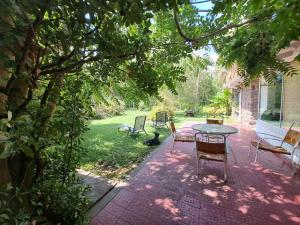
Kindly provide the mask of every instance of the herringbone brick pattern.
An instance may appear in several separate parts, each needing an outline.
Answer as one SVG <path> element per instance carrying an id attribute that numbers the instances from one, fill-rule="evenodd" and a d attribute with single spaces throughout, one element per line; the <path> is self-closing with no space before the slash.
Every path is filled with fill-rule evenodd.
<path id="1" fill-rule="evenodd" d="M 203 165 L 197 177 L 195 154 L 193 150 L 193 143 L 176 143 L 174 153 L 169 153 L 172 145 L 171 138 L 164 144 L 130 181 L 108 205 L 92 219 L 92 225 L 193 225 L 247 225 L 300 224 L 300 176 L 291 177 L 291 168 L 286 164 L 282 164 L 282 159 L 269 153 L 261 154 L 257 165 L 252 165 L 253 155 L 249 160 L 248 149 L 251 133 L 249 129 L 241 125 L 234 125 L 239 128 L 240 132 L 230 137 L 229 142 L 236 154 L 239 163 L 235 166 L 233 157 L 229 154 L 229 181 L 224 185 L 223 178 L 223 164 L 218 162 L 209 162 Z"/>

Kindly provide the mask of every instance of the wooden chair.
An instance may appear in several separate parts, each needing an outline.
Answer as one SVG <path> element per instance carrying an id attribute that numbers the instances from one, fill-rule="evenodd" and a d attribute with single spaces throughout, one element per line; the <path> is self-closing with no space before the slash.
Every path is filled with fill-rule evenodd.
<path id="1" fill-rule="evenodd" d="M 170 121 L 169 123 L 170 129 L 172 133 L 173 141 L 173 145 L 171 151 L 171 153 L 174 149 L 175 143 L 178 142 L 194 142 L 195 140 L 194 131 L 189 127 L 184 127 L 176 130 L 175 125 L 173 121 Z"/>
<path id="2" fill-rule="evenodd" d="M 199 162 L 202 160 L 209 160 L 213 161 L 224 162 L 224 182 L 228 181 L 227 180 L 227 162 L 226 141 L 226 137 L 223 135 L 214 135 L 219 137 L 211 139 L 210 136 L 205 133 L 203 133 L 199 132 L 195 134 L 195 144 L 196 142 L 195 148 L 197 159 L 197 172 L 199 175 Z"/>
<path id="3" fill-rule="evenodd" d="M 156 112 L 155 122 L 154 120 L 153 123 L 153 127 L 157 127 L 155 128 L 160 127 L 167 126 L 167 113 L 163 111 L 159 112 Z"/>
<path id="4" fill-rule="evenodd" d="M 251 147 L 257 148 L 256 149 L 256 151 L 254 163 L 256 163 L 258 158 L 258 155 L 259 151 L 265 151 L 270 152 L 276 154 L 280 154 L 291 155 L 292 164 L 293 170 L 293 175 L 295 175 L 296 171 L 296 167 L 295 163 L 293 159 L 296 148 L 300 148 L 299 142 L 300 144 L 300 131 L 293 129 L 293 127 L 296 123 L 300 123 L 300 122 L 293 122 L 286 134 L 283 138 L 278 137 L 270 134 L 257 132 L 257 136 L 260 135 L 265 137 L 260 137 L 254 141 L 252 137 L 251 140 L 248 155 L 250 156 Z M 281 143 L 277 146 L 272 145 L 267 142 L 269 140 L 278 141 L 276 142 Z M 288 145 L 292 146 L 292 151 L 289 151 L 285 148 L 284 144 L 288 144 Z"/>
<path id="5" fill-rule="evenodd" d="M 210 124 L 223 125 L 224 121 L 223 118 L 207 118 L 206 121 L 207 124 Z M 218 136 L 212 135 L 210 135 L 210 138 L 218 138 Z"/>
<path id="6" fill-rule="evenodd" d="M 133 127 L 128 125 L 123 125 L 119 127 L 118 126 L 118 131 L 124 130 L 122 131 L 127 131 L 127 137 L 130 132 L 132 134 L 130 135 L 136 134 L 140 132 L 145 132 L 146 135 L 148 133 L 146 132 L 144 126 L 145 128 L 146 116 L 138 116 L 135 118 L 135 122 Z"/>
<path id="7" fill-rule="evenodd" d="M 211 118 L 207 118 L 206 121 L 207 124 L 214 124 L 223 125 L 224 121 L 222 117 L 222 119 Z"/>
<path id="8" fill-rule="evenodd" d="M 208 118 L 206 119 L 206 123 L 209 124 L 222 125 L 224 124 L 224 120 L 223 117 L 221 118 Z M 231 151 L 234 157 L 235 163 L 235 165 L 237 165 L 237 161 L 236 156 L 233 150 L 230 146 L 231 145 L 226 144 L 228 145 L 226 146 L 229 151 Z M 210 135 L 209 134 L 211 141 L 214 138 L 220 138 L 220 136 Z"/>

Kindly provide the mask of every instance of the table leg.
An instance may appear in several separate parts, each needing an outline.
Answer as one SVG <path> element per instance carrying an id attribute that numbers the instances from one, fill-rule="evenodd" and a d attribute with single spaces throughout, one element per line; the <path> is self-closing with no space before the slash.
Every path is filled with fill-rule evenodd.
<path id="1" fill-rule="evenodd" d="M 234 157 L 235 165 L 237 165 L 237 161 L 236 156 L 234 152 L 230 146 L 229 145 L 227 141 L 226 142 L 226 151 L 229 152 L 229 149 L 231 151 Z"/>

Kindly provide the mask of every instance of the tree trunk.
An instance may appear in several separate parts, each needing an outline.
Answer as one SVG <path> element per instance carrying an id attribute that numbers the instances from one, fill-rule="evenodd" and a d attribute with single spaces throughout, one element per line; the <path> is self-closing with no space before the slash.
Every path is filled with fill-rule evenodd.
<path id="1" fill-rule="evenodd" d="M 200 77 L 200 73 L 197 69 L 198 74 L 196 82 L 196 93 L 194 107 L 194 112 L 198 111 L 197 110 L 197 106 L 199 102 L 199 89 Z"/>
<path id="2" fill-rule="evenodd" d="M 60 92 L 62 88 L 65 74 L 60 73 L 54 74 L 49 82 L 54 84 L 49 86 L 50 90 L 46 89 L 48 97 L 48 101 L 46 106 L 42 111 L 42 116 L 41 121 L 38 126 L 41 135 L 44 135 L 47 130 L 56 108 L 57 101 L 60 95 Z M 47 98 L 47 97 L 43 96 L 45 98 Z"/>
<path id="3" fill-rule="evenodd" d="M 0 160 L 0 185 L 2 185 L 10 182 L 11 180 L 11 176 L 8 169 L 8 165 L 6 164 L 8 164 L 6 159 L 2 159 L 4 160 Z"/>

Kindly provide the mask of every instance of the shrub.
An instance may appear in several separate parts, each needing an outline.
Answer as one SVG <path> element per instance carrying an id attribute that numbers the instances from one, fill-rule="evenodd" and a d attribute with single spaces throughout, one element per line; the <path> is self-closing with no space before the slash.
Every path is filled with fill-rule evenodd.
<path id="1" fill-rule="evenodd" d="M 205 115 L 212 116 L 217 116 L 224 115 L 226 114 L 226 110 L 227 109 L 218 107 L 211 105 L 206 105 L 208 106 L 204 106 L 202 109 L 202 113 Z"/>
<path id="2" fill-rule="evenodd" d="M 173 118 L 175 109 L 172 107 L 170 107 L 162 105 L 157 105 L 159 106 L 154 106 L 149 113 L 148 117 L 146 118 L 149 120 L 150 120 L 154 121 L 156 117 L 156 113 L 162 111 L 166 112 L 168 117 L 168 119 L 169 119 Z"/>
<path id="3" fill-rule="evenodd" d="M 151 109 L 151 104 L 146 103 L 142 101 L 141 101 L 138 106 L 138 110 L 143 111 L 150 111 Z"/>
<path id="4" fill-rule="evenodd" d="M 42 221 L 44 217 L 46 221 L 52 224 L 77 225 L 87 225 L 88 223 L 86 213 L 88 206 L 88 201 L 84 193 L 87 191 L 87 186 L 81 184 L 81 181 L 74 176 L 73 178 L 66 183 L 62 183 L 58 178 L 52 177 L 40 183 L 35 188 L 35 193 L 32 200 L 33 204 L 37 208 L 35 209 Z"/>
<path id="5" fill-rule="evenodd" d="M 205 106 L 203 105 L 201 105 L 197 108 L 196 113 L 199 114 L 204 114 L 204 111 L 203 110 Z"/>
<path id="6" fill-rule="evenodd" d="M 44 148 L 43 153 L 44 158 L 43 173 L 35 183 L 33 187 L 32 196 L 32 204 L 37 215 L 45 220 L 40 224 L 46 224 L 83 225 L 87 224 L 86 212 L 88 199 L 85 195 L 87 188 L 77 177 L 77 171 L 79 159 L 84 149 L 81 136 L 88 129 L 85 120 L 89 113 L 90 108 L 86 106 L 90 103 L 86 96 L 82 87 L 83 83 L 80 79 L 72 80 L 72 77 L 66 81 L 68 89 L 65 90 L 65 94 L 60 97 L 60 106 L 57 110 L 48 129 L 51 134 L 47 139 L 48 143 Z"/>
<path id="7" fill-rule="evenodd" d="M 231 93 L 229 89 L 224 89 L 223 91 L 219 93 L 214 97 L 210 100 L 212 102 L 208 105 L 203 107 L 202 112 L 207 115 L 212 116 L 227 115 L 231 115 L 232 97 Z"/>
<path id="8" fill-rule="evenodd" d="M 98 104 L 93 107 L 93 118 L 96 119 L 103 119 L 112 116 L 121 115 L 124 113 L 125 109 L 125 103 L 122 101 L 118 101 L 120 102 L 110 102 L 108 105 L 103 103 L 104 104 Z"/>
<path id="9" fill-rule="evenodd" d="M 23 193 L 20 189 L 16 188 L 14 189 L 10 182 L 8 184 L 0 186 L 0 224 L 3 225 L 17 224 L 20 225 L 27 225 L 32 224 L 32 222 L 30 218 L 30 215 L 24 208 L 20 207 L 20 204 L 26 195 L 28 193 Z"/>

